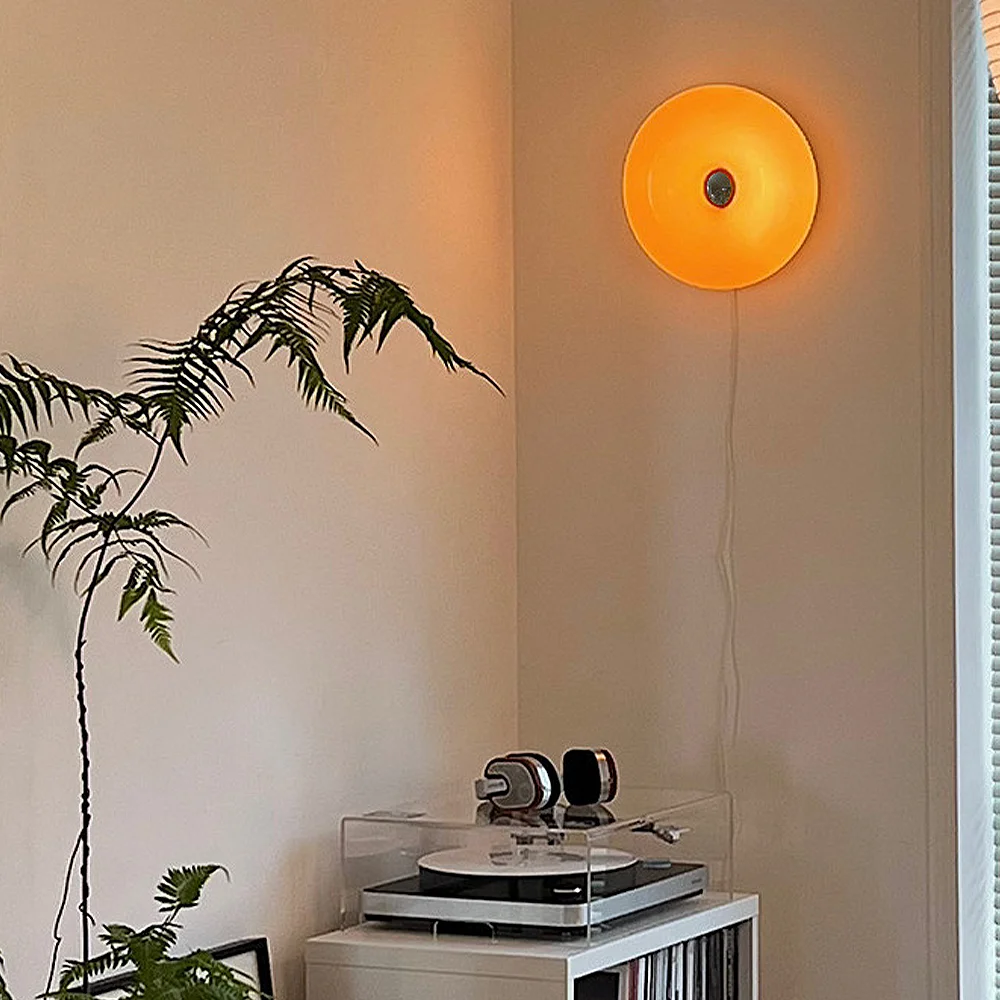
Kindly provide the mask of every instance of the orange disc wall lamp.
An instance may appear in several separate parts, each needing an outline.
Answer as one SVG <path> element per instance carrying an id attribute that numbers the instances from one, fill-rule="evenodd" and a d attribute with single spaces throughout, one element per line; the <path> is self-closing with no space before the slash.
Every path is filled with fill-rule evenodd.
<path id="1" fill-rule="evenodd" d="M 818 201 L 818 176 L 813 152 L 801 128 L 783 108 L 759 92 L 733 84 L 702 85 L 675 94 L 651 112 L 636 132 L 626 155 L 623 180 L 623 199 L 628 222 L 640 246 L 659 267 L 684 283 L 707 289 L 737 289 L 758 283 L 781 269 L 796 254 L 812 227 Z"/>

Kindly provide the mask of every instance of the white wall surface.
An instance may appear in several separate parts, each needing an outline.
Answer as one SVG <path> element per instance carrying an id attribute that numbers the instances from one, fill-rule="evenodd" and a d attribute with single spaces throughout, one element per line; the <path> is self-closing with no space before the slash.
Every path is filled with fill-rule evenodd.
<path id="1" fill-rule="evenodd" d="M 300 997 L 302 940 L 334 923 L 338 817 L 400 800 L 436 776 L 466 778 L 515 735 L 514 450 L 510 137 L 510 11 L 506 2 L 464 0 L 180 2 L 13 0 L 0 6 L 0 348 L 82 381 L 117 385 L 128 344 L 141 336 L 182 337 L 239 281 L 267 276 L 301 253 L 347 264 L 356 257 L 403 279 L 452 340 L 509 389 L 505 400 L 477 379 L 445 373 L 415 336 L 401 330 L 377 361 L 364 357 L 341 383 L 382 444 L 377 448 L 334 418 L 303 411 L 286 370 L 267 371 L 218 424 L 196 428 L 189 441 L 190 469 L 168 465 L 156 500 L 195 522 L 212 544 L 191 550 L 203 579 L 178 578 L 176 642 L 184 662 L 174 667 L 131 627 L 114 626 L 111 601 L 100 606 L 88 649 L 95 767 L 94 881 L 97 918 L 142 922 L 152 915 L 151 888 L 166 865 L 217 860 L 230 866 L 233 884 L 213 886 L 189 936 L 204 943 L 261 931 L 273 940 L 280 997 Z M 70 661 L 75 604 L 64 585 L 52 591 L 37 560 L 18 558 L 32 522 L 22 515 L 0 532 L 0 943 L 16 993 L 29 997 L 42 988 L 49 928 L 76 822 L 76 764 Z M 69 920 L 68 953 L 76 953 L 76 921 Z"/>
<path id="2" fill-rule="evenodd" d="M 727 79 L 763 89 L 795 114 L 815 145 L 823 189 L 815 230 L 802 252 L 776 279 L 739 295 L 742 324 L 736 418 L 738 639 L 743 711 L 730 765 L 739 807 L 737 881 L 763 893 L 764 994 L 770 1000 L 950 997 L 948 872 L 947 765 L 951 662 L 945 643 L 950 577 L 933 554 L 950 451 L 936 434 L 950 411 L 931 391 L 948 373 L 936 354 L 935 286 L 950 263 L 930 219 L 943 205 L 930 161 L 946 147 L 948 86 L 930 44 L 940 18 L 935 1 L 517 0 L 489 0 L 95 3 L 13 0 L 0 5 L 0 347 L 87 382 L 115 382 L 131 339 L 184 336 L 236 281 L 270 274 L 298 253 L 365 262 L 402 277 L 462 349 L 514 390 L 512 260 L 517 260 L 517 498 L 513 406 L 473 379 L 446 375 L 403 330 L 376 362 L 364 357 L 343 384 L 382 446 L 298 405 L 283 370 L 268 371 L 219 424 L 195 429 L 189 469 L 169 468 L 157 500 L 194 520 L 213 544 L 194 553 L 204 580 L 178 579 L 178 668 L 104 611 L 89 646 L 96 774 L 95 873 L 97 917 L 141 921 L 151 913 L 146 891 L 167 864 L 219 859 L 232 868 L 233 884 L 213 887 L 189 937 L 202 943 L 261 930 L 273 939 L 282 998 L 301 996 L 301 940 L 333 923 L 337 818 L 399 799 L 435 776 L 467 778 L 490 753 L 519 741 L 558 754 L 566 745 L 610 744 L 631 782 L 715 786 L 723 609 L 714 556 L 722 514 L 730 299 L 678 286 L 647 261 L 628 233 L 619 203 L 620 164 L 633 129 L 658 101 L 689 84 Z M 23 516 L 0 531 L 0 941 L 18 994 L 40 990 L 49 924 L 75 822 L 75 764 L 69 663 L 75 602 L 18 552 L 31 527 Z"/>
<path id="3" fill-rule="evenodd" d="M 716 788 L 724 602 L 715 556 L 722 522 L 731 298 L 678 285 L 647 260 L 627 229 L 620 202 L 620 169 L 630 137 L 648 112 L 673 92 L 701 82 L 736 82 L 763 90 L 795 115 L 814 145 L 822 189 L 815 227 L 799 256 L 774 279 L 739 294 L 741 332 L 735 425 L 737 645 L 742 697 L 737 739 L 728 756 L 738 808 L 736 881 L 762 893 L 762 995 L 770 1000 L 954 996 L 953 812 L 949 738 L 951 725 L 948 296 L 947 189 L 948 137 L 947 6 L 909 0 L 765 0 L 743 5 L 719 0 L 526 0 L 514 4 L 515 235 L 518 422 L 520 741 L 557 754 L 570 745 L 608 745 L 618 750 L 625 781 Z"/>

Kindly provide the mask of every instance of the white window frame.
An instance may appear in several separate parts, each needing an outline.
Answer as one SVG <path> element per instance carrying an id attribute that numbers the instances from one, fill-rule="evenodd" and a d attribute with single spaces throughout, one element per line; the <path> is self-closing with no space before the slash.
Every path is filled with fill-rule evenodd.
<path id="1" fill-rule="evenodd" d="M 994 866 L 994 775 L 991 763 L 991 627 L 989 382 L 990 378 L 988 145 L 987 67 L 978 9 L 975 0 L 954 0 L 952 7 L 953 98 L 952 102 L 954 470 L 957 794 L 959 965 L 962 1000 L 998 1000 L 998 972 L 997 915 L 1000 909 Z M 1000 213 L 1000 198 L 993 209 Z"/>

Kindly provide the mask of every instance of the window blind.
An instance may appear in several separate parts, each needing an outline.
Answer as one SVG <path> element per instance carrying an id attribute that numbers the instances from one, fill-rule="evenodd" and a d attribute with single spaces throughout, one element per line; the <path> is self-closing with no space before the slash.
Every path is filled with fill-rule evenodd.
<path id="1" fill-rule="evenodd" d="M 994 890 L 994 971 L 995 995 L 1000 998 L 1000 101 L 994 88 L 990 85 L 988 107 L 988 132 L 989 290 L 989 353 L 990 533 L 991 620 L 991 681 L 992 697 L 991 720 Z"/>

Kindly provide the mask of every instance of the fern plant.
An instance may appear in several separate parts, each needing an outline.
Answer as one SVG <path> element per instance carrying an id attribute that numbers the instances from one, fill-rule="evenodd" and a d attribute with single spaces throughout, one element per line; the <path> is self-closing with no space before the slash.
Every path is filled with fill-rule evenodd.
<path id="1" fill-rule="evenodd" d="M 293 370 L 299 395 L 307 406 L 331 412 L 374 440 L 329 378 L 317 352 L 327 335 L 330 317 L 339 317 L 345 370 L 357 348 L 369 341 L 377 353 L 398 323 L 404 320 L 425 338 L 431 352 L 447 369 L 470 371 L 500 389 L 488 375 L 457 353 L 400 283 L 357 262 L 354 267 L 335 267 L 302 257 L 272 279 L 236 287 L 189 338 L 180 341 L 142 340 L 127 365 L 128 390 L 116 393 L 73 383 L 8 355 L 0 365 L 0 476 L 9 493 L 0 511 L 0 522 L 12 507 L 33 499 L 44 501 L 45 510 L 38 533 L 26 551 L 37 550 L 50 566 L 53 581 L 68 566 L 80 604 L 74 647 L 74 674 L 81 772 L 79 829 L 69 860 L 63 893 L 56 917 L 46 995 L 51 993 L 62 938 L 60 930 L 75 870 L 79 884 L 82 957 L 59 987 L 85 993 L 92 973 L 90 896 L 91 766 L 84 650 L 95 595 L 102 587 L 118 587 L 118 620 L 135 611 L 143 630 L 162 652 L 176 661 L 169 604 L 171 565 L 192 565 L 174 548 L 171 536 L 180 530 L 198 534 L 194 527 L 172 512 L 141 504 L 168 452 L 185 462 L 185 437 L 196 423 L 220 416 L 232 396 L 231 379 L 239 376 L 253 382 L 253 363 L 279 357 Z M 148 446 L 148 460 L 143 468 L 116 467 L 92 457 L 99 446 L 120 433 L 136 437 Z M 39 431 L 60 416 L 84 426 L 72 454 L 58 455 Z M 118 932 L 107 927 L 102 939 L 116 957 L 165 942 L 172 932 L 169 925 L 142 933 L 141 941 L 115 937 Z M 10 999 L 1 976 L 0 1000 Z"/>
<path id="2" fill-rule="evenodd" d="M 86 990 L 90 980 L 115 974 L 116 993 L 125 1000 L 262 1000 L 263 994 L 249 975 L 222 962 L 201 949 L 177 956 L 171 955 L 181 926 L 177 918 L 181 911 L 198 906 L 204 886 L 212 875 L 225 869 L 218 865 L 202 865 L 168 870 L 157 887 L 155 899 L 163 918 L 139 930 L 123 924 L 105 924 L 99 938 L 106 949 L 86 961 L 67 961 L 64 965 L 56 989 L 41 995 L 49 1000 L 92 1000 Z M 0 1000 L 13 1000 L 1 973 Z"/>

